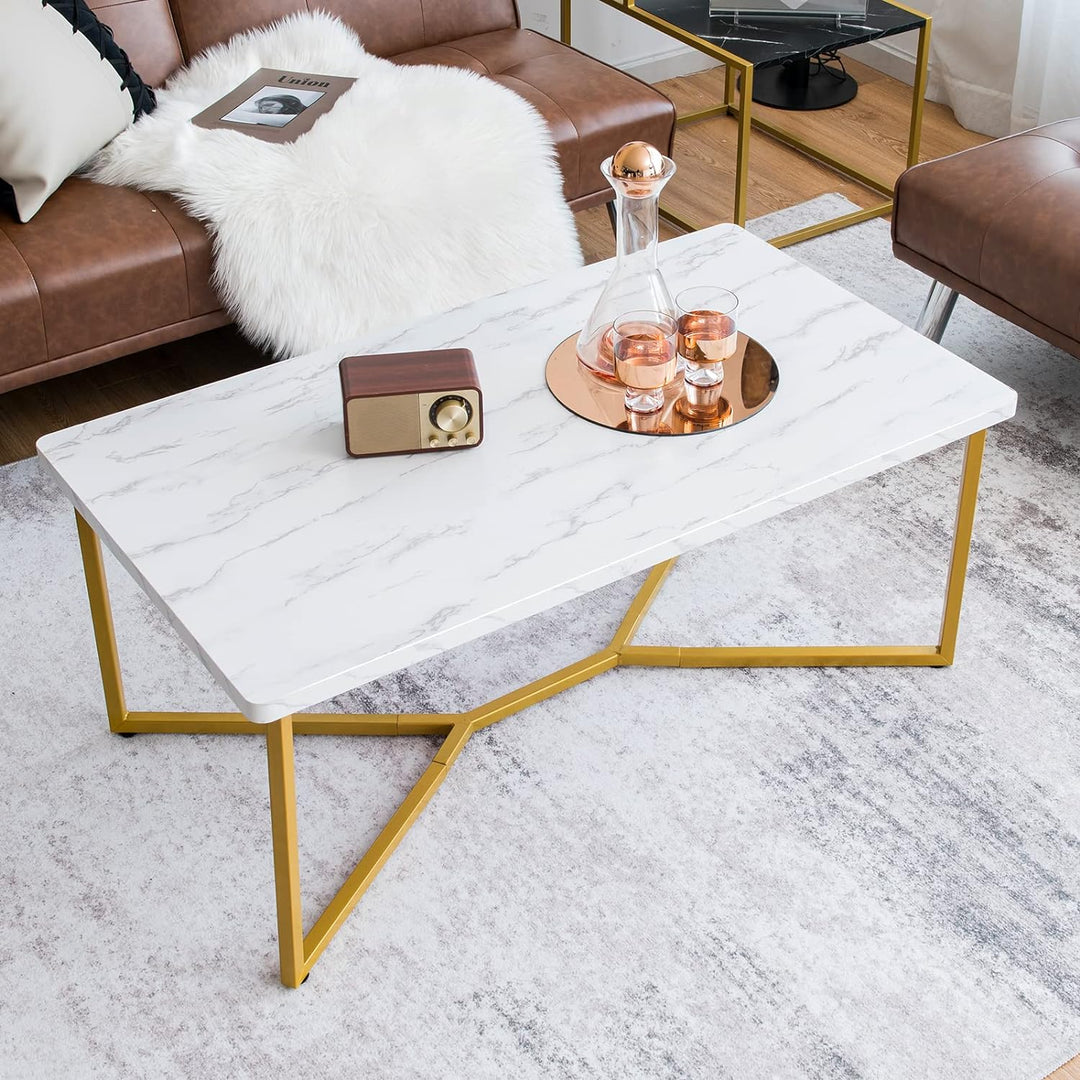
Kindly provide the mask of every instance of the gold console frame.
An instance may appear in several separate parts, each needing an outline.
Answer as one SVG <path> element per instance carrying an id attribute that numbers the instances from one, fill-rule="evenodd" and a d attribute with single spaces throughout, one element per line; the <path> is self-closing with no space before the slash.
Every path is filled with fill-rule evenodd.
<path id="1" fill-rule="evenodd" d="M 850 165 L 834 155 L 771 123 L 752 116 L 754 65 L 733 53 L 699 37 L 637 6 L 636 0 L 600 0 L 605 4 L 726 65 L 724 101 L 719 104 L 678 116 L 675 124 L 680 125 L 728 114 L 738 121 L 734 202 L 734 223 L 745 227 L 751 129 L 756 129 L 871 190 L 888 197 L 887 201 L 773 238 L 769 243 L 781 248 L 875 218 L 889 215 L 893 211 L 893 185 Z M 919 32 L 906 158 L 907 168 L 918 163 L 928 68 L 932 19 L 929 15 L 896 0 L 887 0 L 890 5 L 925 20 Z M 563 44 L 571 44 L 571 0 L 560 0 L 560 37 Z M 700 228 L 667 208 L 660 207 L 660 215 L 681 229 L 692 232 Z M 736 89 L 736 75 L 742 79 Z"/>
<path id="2" fill-rule="evenodd" d="M 363 714 L 299 713 L 268 724 L 253 723 L 239 713 L 132 711 L 127 710 L 100 540 L 88 522 L 75 511 L 110 730 L 118 734 L 167 733 L 258 734 L 266 738 L 281 980 L 286 987 L 298 987 L 423 809 L 473 733 L 575 685 L 620 666 L 692 667 L 698 668 L 896 666 L 944 667 L 953 663 L 986 431 L 980 431 L 967 438 L 939 640 L 933 646 L 743 647 L 634 646 L 631 641 L 677 559 L 672 558 L 652 568 L 609 644 L 594 654 L 476 708 L 451 714 Z M 310 930 L 303 931 L 299 867 L 293 739 L 295 735 L 442 735 L 442 742 L 433 760 Z"/>

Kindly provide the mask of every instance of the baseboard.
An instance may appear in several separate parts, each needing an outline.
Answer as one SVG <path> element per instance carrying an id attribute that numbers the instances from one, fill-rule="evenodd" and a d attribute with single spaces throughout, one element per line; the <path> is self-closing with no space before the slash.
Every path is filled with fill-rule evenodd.
<path id="1" fill-rule="evenodd" d="M 876 41 L 853 46 L 844 50 L 843 55 L 850 57 L 898 80 L 913 86 L 916 66 L 914 54 L 888 41 Z"/>
<path id="2" fill-rule="evenodd" d="M 687 46 L 678 46 L 661 52 L 618 61 L 619 68 L 649 83 L 655 83 L 719 66 L 718 62 L 698 51 Z M 916 62 L 914 54 L 888 41 L 876 41 L 850 47 L 843 51 L 845 55 L 909 85 L 914 84 Z M 941 100 L 937 93 L 931 65 L 927 98 L 931 100 Z"/>
<path id="3" fill-rule="evenodd" d="M 914 85 L 916 62 L 915 54 L 887 40 L 880 40 L 850 47 L 842 54 L 850 57 L 908 85 Z M 928 69 L 928 82 L 926 100 L 942 102 L 947 100 L 935 74 L 932 62 Z"/>
<path id="4" fill-rule="evenodd" d="M 656 83 L 664 80 L 694 73 L 718 66 L 718 62 L 695 49 L 685 46 L 677 46 L 675 48 L 618 62 L 619 68 L 648 83 Z"/>

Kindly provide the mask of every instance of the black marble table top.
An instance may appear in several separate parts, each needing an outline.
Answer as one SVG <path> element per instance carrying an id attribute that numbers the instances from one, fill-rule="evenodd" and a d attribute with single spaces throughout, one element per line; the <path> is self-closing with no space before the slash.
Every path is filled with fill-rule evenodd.
<path id="1" fill-rule="evenodd" d="M 691 34 L 720 47 L 759 67 L 777 65 L 786 60 L 809 58 L 823 51 L 838 49 L 919 28 L 926 20 L 894 6 L 885 0 L 869 0 L 866 19 L 845 17 L 838 23 L 835 16 L 788 16 L 754 20 L 746 15 L 740 16 L 737 25 L 731 16 L 709 16 L 710 0 L 637 0 L 637 8 L 657 16 Z"/>

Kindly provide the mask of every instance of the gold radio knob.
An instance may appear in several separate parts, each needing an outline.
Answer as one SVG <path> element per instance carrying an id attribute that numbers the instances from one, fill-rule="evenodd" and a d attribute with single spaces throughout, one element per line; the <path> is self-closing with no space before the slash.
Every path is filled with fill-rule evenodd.
<path id="1" fill-rule="evenodd" d="M 441 399 L 432 406 L 431 413 L 431 418 L 434 425 L 441 430 L 448 433 L 455 433 L 462 430 L 471 420 L 472 412 L 470 405 L 465 399 L 457 396 L 449 396 Z"/>

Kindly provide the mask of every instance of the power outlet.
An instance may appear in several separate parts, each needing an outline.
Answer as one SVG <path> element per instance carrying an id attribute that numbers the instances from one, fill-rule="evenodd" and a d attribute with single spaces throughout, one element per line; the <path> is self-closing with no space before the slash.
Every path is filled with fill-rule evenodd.
<path id="1" fill-rule="evenodd" d="M 518 5 L 522 27 L 550 35 L 552 27 L 557 26 L 557 18 L 554 13 L 557 9 L 557 4 L 552 3 L 548 0 L 521 0 Z"/>

